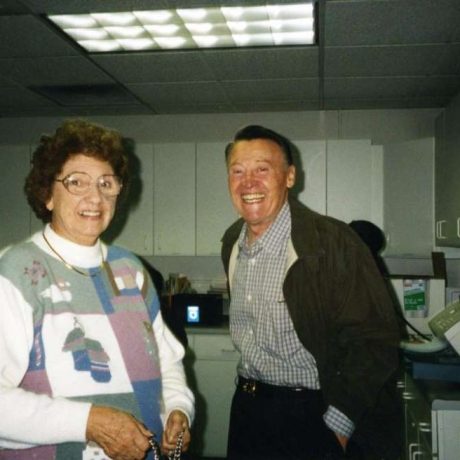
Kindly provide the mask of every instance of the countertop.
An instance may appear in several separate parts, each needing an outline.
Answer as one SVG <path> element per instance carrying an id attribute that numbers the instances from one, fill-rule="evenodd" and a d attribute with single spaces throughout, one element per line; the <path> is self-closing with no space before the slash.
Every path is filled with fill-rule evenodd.
<path id="1" fill-rule="evenodd" d="M 187 335 L 206 334 L 229 334 L 229 325 L 228 316 L 223 319 L 222 324 L 215 326 L 186 326 L 185 330 Z"/>

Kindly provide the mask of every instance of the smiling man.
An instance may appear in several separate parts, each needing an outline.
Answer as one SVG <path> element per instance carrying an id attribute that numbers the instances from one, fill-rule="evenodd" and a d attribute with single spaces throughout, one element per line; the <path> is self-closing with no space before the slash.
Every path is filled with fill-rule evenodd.
<path id="1" fill-rule="evenodd" d="M 238 381 L 232 403 L 228 445 L 228 460 L 261 459 L 267 460 L 334 459 L 346 458 L 363 459 L 396 458 L 398 453 L 400 408 L 396 394 L 394 378 L 398 363 L 398 330 L 391 303 L 383 281 L 368 250 L 345 223 L 313 212 L 289 196 L 289 190 L 296 182 L 290 141 L 268 128 L 252 125 L 239 130 L 226 149 L 229 188 L 232 201 L 241 218 L 228 229 L 223 237 L 222 258 L 228 278 L 231 298 L 230 329 L 232 340 L 242 356 L 237 367 Z"/>

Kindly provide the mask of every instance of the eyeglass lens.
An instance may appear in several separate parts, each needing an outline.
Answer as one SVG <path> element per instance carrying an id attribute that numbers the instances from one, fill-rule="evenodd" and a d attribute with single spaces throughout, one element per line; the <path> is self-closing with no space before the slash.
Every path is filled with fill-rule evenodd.
<path id="1" fill-rule="evenodd" d="M 70 193 L 77 195 L 84 195 L 89 189 L 94 181 L 88 174 L 81 172 L 76 172 L 68 175 L 63 179 L 57 181 L 62 183 Z M 114 175 L 101 175 L 95 181 L 100 192 L 106 196 L 115 196 L 119 194 L 122 186 L 120 179 Z"/>

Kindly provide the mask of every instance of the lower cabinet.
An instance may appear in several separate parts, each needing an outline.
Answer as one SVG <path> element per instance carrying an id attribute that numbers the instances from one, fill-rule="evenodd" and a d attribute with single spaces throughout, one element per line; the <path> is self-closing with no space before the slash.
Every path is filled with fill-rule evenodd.
<path id="1" fill-rule="evenodd" d="M 185 366 L 189 383 L 195 395 L 196 401 L 196 416 L 192 431 L 192 440 L 191 453 L 195 456 L 218 457 L 226 457 L 226 451 L 231 401 L 235 388 L 236 366 L 240 355 L 235 349 L 228 333 L 194 333 L 188 333 L 189 346 L 185 361 Z"/>
<path id="2" fill-rule="evenodd" d="M 458 392 L 443 391 L 442 395 L 437 391 L 438 385 L 434 392 L 430 388 L 431 383 L 416 381 L 410 375 L 406 374 L 399 384 L 404 405 L 405 419 L 404 423 L 405 449 L 400 460 L 452 460 L 460 458 L 460 397 Z"/>
<path id="3" fill-rule="evenodd" d="M 434 458 L 438 460 L 448 460 L 460 458 L 460 401 L 454 401 L 434 400 L 432 406 L 433 447 Z"/>

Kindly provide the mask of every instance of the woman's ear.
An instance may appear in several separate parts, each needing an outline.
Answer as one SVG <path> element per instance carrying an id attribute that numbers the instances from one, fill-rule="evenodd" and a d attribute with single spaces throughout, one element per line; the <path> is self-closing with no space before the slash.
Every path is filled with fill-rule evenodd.
<path id="1" fill-rule="evenodd" d="M 54 206 L 54 202 L 52 196 L 46 203 L 46 208 L 51 212 L 53 210 Z"/>

